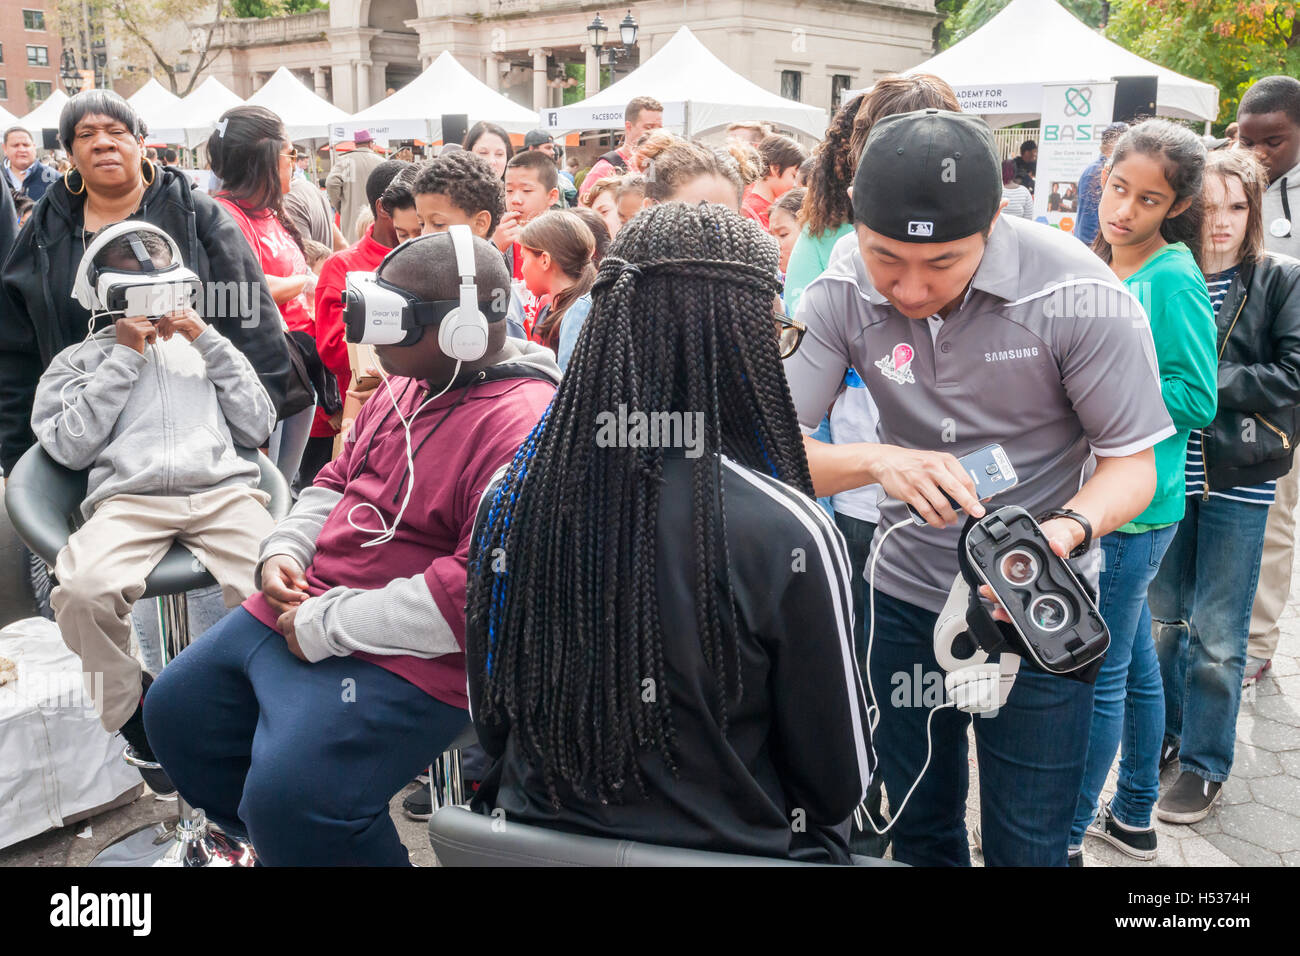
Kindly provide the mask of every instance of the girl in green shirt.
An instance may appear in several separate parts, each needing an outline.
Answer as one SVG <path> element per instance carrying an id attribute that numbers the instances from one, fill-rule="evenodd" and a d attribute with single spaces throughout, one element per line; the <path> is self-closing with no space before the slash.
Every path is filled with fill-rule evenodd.
<path id="1" fill-rule="evenodd" d="M 1117 144 L 1103 179 L 1099 210 L 1100 232 L 1093 247 L 1142 306 L 1151 325 L 1165 405 L 1176 431 L 1155 447 L 1157 486 L 1150 505 L 1141 515 L 1102 540 L 1104 563 L 1099 584 L 1099 609 L 1111 633 L 1110 649 L 1097 679 L 1088 758 L 1070 839 L 1071 857 L 1080 856 L 1085 832 L 1100 837 L 1135 859 L 1153 859 L 1157 840 L 1149 818 L 1158 793 L 1158 765 L 1165 724 L 1163 691 L 1146 594 L 1184 513 L 1186 447 L 1189 431 L 1212 422 L 1217 404 L 1214 314 L 1197 258 L 1200 249 L 1201 189 L 1207 152 L 1197 137 L 1187 128 L 1162 120 L 1148 120 L 1130 129 Z M 1123 735 L 1123 748 L 1116 797 L 1098 807 L 1098 797 Z"/>

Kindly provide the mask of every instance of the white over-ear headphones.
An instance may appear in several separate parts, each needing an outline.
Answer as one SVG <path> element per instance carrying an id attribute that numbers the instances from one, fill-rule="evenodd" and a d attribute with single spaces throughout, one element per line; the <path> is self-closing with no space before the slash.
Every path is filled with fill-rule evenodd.
<path id="1" fill-rule="evenodd" d="M 479 307 L 476 279 L 476 267 L 472 233 L 468 225 L 451 225 L 449 230 L 455 254 L 460 281 L 459 294 L 460 306 L 442 318 L 438 332 L 439 345 L 445 354 L 462 362 L 474 362 L 486 355 L 488 344 L 488 320 Z"/>
<path id="2" fill-rule="evenodd" d="M 971 655 L 963 658 L 956 656 L 954 645 L 959 637 L 968 630 L 966 615 L 970 594 L 969 585 L 959 573 L 948 598 L 936 621 L 933 648 L 937 663 L 945 672 L 944 682 L 948 697 L 957 709 L 966 713 L 994 715 L 1005 704 L 1018 672 L 1021 660 L 1017 655 L 1004 650 L 996 662 L 990 660 L 989 655 L 970 638 L 968 643 L 972 651 Z"/>

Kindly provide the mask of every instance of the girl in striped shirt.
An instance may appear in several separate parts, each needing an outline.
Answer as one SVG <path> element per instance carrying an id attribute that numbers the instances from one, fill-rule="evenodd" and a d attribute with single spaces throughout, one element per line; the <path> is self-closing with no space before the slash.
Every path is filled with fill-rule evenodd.
<path id="1" fill-rule="evenodd" d="M 1185 514 L 1147 594 L 1166 701 L 1161 767 L 1179 759 L 1181 773 L 1156 806 L 1157 817 L 1169 823 L 1194 824 L 1210 813 L 1232 768 L 1252 606 L 1258 579 L 1269 505 L 1274 501 L 1275 479 L 1289 472 L 1300 422 L 1300 261 L 1264 251 L 1262 205 L 1267 175 L 1249 151 L 1227 150 L 1210 153 L 1204 177 L 1205 222 L 1201 263 L 1216 316 L 1218 411 L 1210 426 L 1192 431 L 1187 449 Z"/>

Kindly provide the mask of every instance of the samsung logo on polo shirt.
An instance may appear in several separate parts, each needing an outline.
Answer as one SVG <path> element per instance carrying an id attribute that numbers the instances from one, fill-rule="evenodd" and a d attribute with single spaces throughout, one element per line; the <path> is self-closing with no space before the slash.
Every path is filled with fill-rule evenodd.
<path id="1" fill-rule="evenodd" d="M 1026 348 L 1014 349 L 991 352 L 984 353 L 986 363 L 1016 359 L 1036 357 L 1039 355 L 1039 347 L 1030 347 Z"/>

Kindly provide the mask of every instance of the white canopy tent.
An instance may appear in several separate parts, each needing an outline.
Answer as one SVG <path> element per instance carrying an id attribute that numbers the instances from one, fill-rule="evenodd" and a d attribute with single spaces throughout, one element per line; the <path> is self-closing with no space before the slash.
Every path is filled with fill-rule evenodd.
<path id="1" fill-rule="evenodd" d="M 207 140 L 219 118 L 226 110 L 242 104 L 240 97 L 226 87 L 214 77 L 209 76 L 205 81 L 183 98 L 161 111 L 156 123 L 150 123 L 149 139 L 150 143 L 178 143 L 194 148 Z"/>
<path id="2" fill-rule="evenodd" d="M 7 129 L 13 126 L 18 126 L 22 125 L 17 116 L 0 106 L 0 125 Z"/>
<path id="3" fill-rule="evenodd" d="M 518 104 L 479 81 L 448 51 L 444 50 L 417 78 L 391 95 L 341 122 L 331 125 L 332 141 L 349 140 L 356 130 L 385 131 L 387 138 L 437 140 L 441 138 L 441 117 L 445 114 L 466 114 L 471 124 L 486 121 L 498 124 L 509 132 L 523 133 L 537 127 L 537 117 L 534 111 Z"/>
<path id="4" fill-rule="evenodd" d="M 953 86 L 964 111 L 984 116 L 992 127 L 1005 126 L 1037 119 L 1042 109 L 1042 87 L 1049 84 L 1103 82 L 1118 76 L 1157 76 L 1157 113 L 1164 117 L 1211 121 L 1218 115 L 1218 90 L 1213 85 L 1192 79 L 1149 61 L 1104 38 L 1052 0 L 1013 0 L 1000 12 L 969 37 L 906 72 L 935 74 Z"/>
<path id="5" fill-rule="evenodd" d="M 349 119 L 345 112 L 328 101 L 318 96 L 282 65 L 268 81 L 247 100 L 248 105 L 264 106 L 280 117 L 291 140 L 304 140 L 328 137 L 330 125 Z"/>
<path id="6" fill-rule="evenodd" d="M 45 129 L 57 130 L 59 117 L 64 106 L 70 98 L 64 91 L 56 89 L 51 94 L 41 105 L 21 118 L 19 124 L 31 131 L 35 140 L 37 131 Z"/>
<path id="7" fill-rule="evenodd" d="M 550 131 L 623 128 L 625 104 L 638 95 L 652 96 L 665 106 L 664 125 L 681 128 L 689 136 L 739 121 L 758 120 L 797 130 L 820 139 L 827 128 L 827 110 L 790 100 L 766 90 L 728 68 L 685 25 L 672 38 L 632 73 L 578 104 L 539 111 L 541 127 Z"/>
<path id="8" fill-rule="evenodd" d="M 127 102 L 144 121 L 151 137 L 155 125 L 181 103 L 181 98 L 168 91 L 156 78 L 151 77 L 146 84 L 128 98 Z"/>

